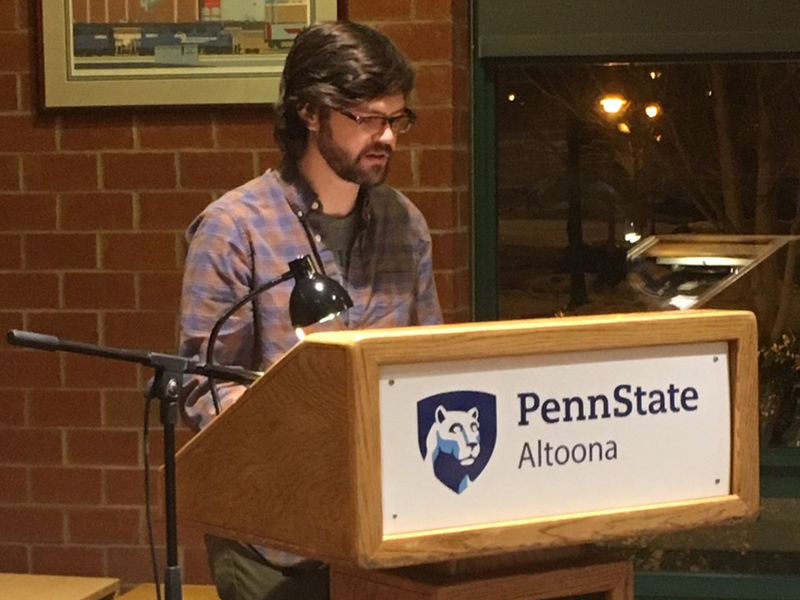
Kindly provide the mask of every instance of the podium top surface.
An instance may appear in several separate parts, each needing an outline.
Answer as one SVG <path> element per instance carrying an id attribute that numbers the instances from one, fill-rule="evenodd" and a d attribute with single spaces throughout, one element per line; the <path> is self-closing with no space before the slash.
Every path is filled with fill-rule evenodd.
<path id="1" fill-rule="evenodd" d="M 681 311 L 659 311 L 478 322 L 382 329 L 350 330 L 311 333 L 286 356 L 313 346 L 339 347 L 380 365 L 428 362 L 433 363 L 449 360 L 483 359 L 490 355 L 498 358 L 537 354 L 545 354 L 613 348 L 626 348 L 730 339 L 748 328 L 755 328 L 755 317 L 752 312 L 741 310 L 694 309 Z"/>
<path id="2" fill-rule="evenodd" d="M 319 342 L 340 345 L 356 345 L 360 343 L 386 339 L 454 337 L 493 337 L 500 333 L 511 335 L 527 335 L 536 332 L 556 331 L 564 329 L 576 330 L 599 328 L 604 329 L 613 328 L 617 325 L 645 324 L 655 322 L 666 324 L 670 322 L 685 324 L 687 320 L 697 319 L 697 327 L 715 326 L 708 320 L 713 318 L 730 319 L 755 318 L 749 310 L 735 310 L 696 309 L 682 312 L 669 311 L 659 312 L 616 313 L 575 316 L 474 322 L 381 329 L 347 330 L 311 333 L 305 339 L 303 343 Z M 634 341 L 617 340 L 622 346 L 639 345 Z M 643 337 L 647 337 L 647 331 L 642 329 Z M 713 335 L 718 335 L 720 331 L 715 331 Z"/>

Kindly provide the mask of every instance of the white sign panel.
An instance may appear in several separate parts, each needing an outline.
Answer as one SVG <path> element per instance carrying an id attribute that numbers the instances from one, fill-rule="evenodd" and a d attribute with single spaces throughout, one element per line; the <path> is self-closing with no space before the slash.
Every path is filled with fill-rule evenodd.
<path id="1" fill-rule="evenodd" d="M 567 353 L 551 355 L 382 367 L 380 375 L 380 415 L 382 463 L 383 526 L 385 536 L 451 528 L 471 527 L 539 517 L 546 517 L 728 495 L 730 486 L 730 408 L 727 342 L 706 343 Z"/>

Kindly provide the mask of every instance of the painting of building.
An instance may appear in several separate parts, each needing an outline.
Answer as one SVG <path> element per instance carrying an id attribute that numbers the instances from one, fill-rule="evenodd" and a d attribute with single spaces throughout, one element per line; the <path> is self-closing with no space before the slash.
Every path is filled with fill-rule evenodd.
<path id="1" fill-rule="evenodd" d="M 282 56 L 302 29 L 312 21 L 309 0 L 114 0 L 71 0 L 72 50 L 75 71 L 100 75 L 102 70 L 144 69 L 168 66 L 218 68 L 273 64 L 275 56 Z"/>

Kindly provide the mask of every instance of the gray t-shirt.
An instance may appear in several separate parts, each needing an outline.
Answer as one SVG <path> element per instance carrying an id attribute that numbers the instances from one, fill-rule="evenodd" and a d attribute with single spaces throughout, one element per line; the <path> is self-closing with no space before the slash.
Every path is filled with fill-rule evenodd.
<path id="1" fill-rule="evenodd" d="M 320 234 L 325 244 L 333 253 L 341 272 L 347 275 L 350 251 L 357 235 L 357 226 L 360 217 L 358 207 L 345 216 L 333 216 L 324 214 L 320 212 L 314 212 L 309 215 L 309 220 L 313 229 Z"/>

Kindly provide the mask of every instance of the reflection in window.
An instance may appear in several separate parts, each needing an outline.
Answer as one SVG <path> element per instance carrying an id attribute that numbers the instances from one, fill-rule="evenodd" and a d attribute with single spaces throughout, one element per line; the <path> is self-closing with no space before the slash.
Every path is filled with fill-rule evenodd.
<path id="1" fill-rule="evenodd" d="M 628 283 L 626 257 L 630 247 L 649 236 L 676 234 L 787 234 L 800 232 L 800 68 L 796 62 L 681 63 L 553 64 L 510 62 L 497 68 L 497 133 L 498 293 L 500 318 L 546 317 L 561 314 L 624 312 L 654 309 L 653 291 L 671 295 L 676 291 L 639 285 L 651 295 L 638 294 Z M 762 440 L 777 445 L 800 446 L 800 418 L 797 367 L 800 362 L 800 345 L 792 332 L 800 323 L 800 297 L 796 292 L 796 267 L 794 245 L 789 245 L 707 302 L 704 306 L 753 309 L 758 316 L 760 341 L 774 367 L 786 370 L 771 406 L 764 408 L 771 431 L 762 431 Z M 674 264 L 664 285 L 675 285 L 699 297 L 715 286 L 719 271 L 732 267 L 703 265 L 704 272 Z"/>

